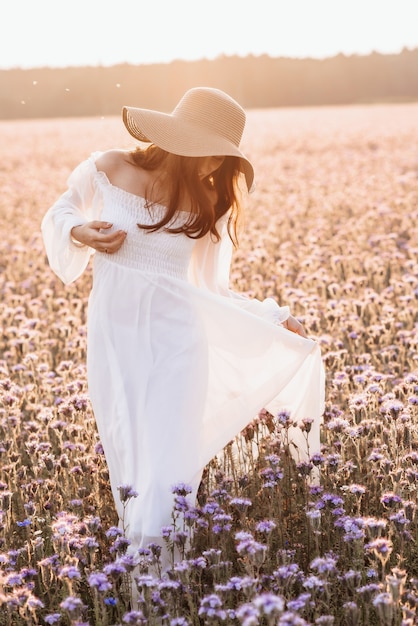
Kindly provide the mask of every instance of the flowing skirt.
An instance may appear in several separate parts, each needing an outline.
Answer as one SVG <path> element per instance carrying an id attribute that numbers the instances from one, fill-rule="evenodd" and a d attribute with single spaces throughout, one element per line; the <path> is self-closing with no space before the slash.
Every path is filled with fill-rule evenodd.
<path id="1" fill-rule="evenodd" d="M 90 297 L 88 320 L 88 374 L 89 392 L 109 471 L 111 485 L 117 511 L 132 545 L 140 547 L 159 537 L 163 526 L 170 524 L 173 499 L 170 487 L 181 482 L 191 485 L 195 497 L 205 465 L 265 408 L 271 411 L 288 410 L 294 419 L 313 418 L 314 422 L 309 436 L 311 453 L 319 450 L 319 432 L 323 403 L 323 369 L 319 347 L 315 342 L 296 335 L 237 306 L 233 300 L 197 288 L 185 281 L 109 263 L 98 268 Z M 118 490 L 119 485 L 131 485 L 140 494 L 123 509 Z M 293 428 L 291 435 L 302 460 L 307 456 L 306 441 L 299 428 Z"/>

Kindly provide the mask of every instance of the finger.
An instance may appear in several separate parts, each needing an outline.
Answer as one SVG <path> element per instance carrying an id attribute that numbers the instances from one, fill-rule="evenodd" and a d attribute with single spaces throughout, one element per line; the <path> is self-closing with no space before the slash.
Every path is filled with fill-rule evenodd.
<path id="1" fill-rule="evenodd" d="M 123 243 L 126 237 L 126 232 L 122 231 L 117 231 L 119 232 L 106 234 L 98 233 L 94 238 L 90 245 L 99 251 L 103 252 L 105 248 L 112 249 L 116 247 L 120 247 Z"/>
<path id="2" fill-rule="evenodd" d="M 103 244 L 107 244 L 111 245 L 112 243 L 117 242 L 123 241 L 126 237 L 126 231 L 120 230 L 110 233 L 100 233 L 97 238 L 97 241 Z"/>
<path id="3" fill-rule="evenodd" d="M 118 252 L 121 247 L 120 245 L 116 246 L 111 246 L 105 247 L 101 250 L 100 251 L 105 253 L 106 254 L 113 254 L 117 252 Z"/>
<path id="4" fill-rule="evenodd" d="M 110 241 L 102 241 L 97 249 L 108 254 L 112 254 L 118 251 L 122 246 L 126 237 L 126 233 L 123 233 L 123 235 Z"/>
<path id="5" fill-rule="evenodd" d="M 90 222 L 89 226 L 94 229 L 97 230 L 104 229 L 108 229 L 112 227 L 113 225 L 112 223 L 103 221 L 96 220 L 91 222 Z"/>

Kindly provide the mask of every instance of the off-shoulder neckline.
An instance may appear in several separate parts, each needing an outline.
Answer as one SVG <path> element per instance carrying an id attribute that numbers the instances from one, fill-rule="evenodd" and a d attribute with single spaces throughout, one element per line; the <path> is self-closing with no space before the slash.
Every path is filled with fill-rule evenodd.
<path id="1" fill-rule="evenodd" d="M 109 187 L 128 196 L 133 199 L 137 199 L 139 201 L 145 206 L 147 203 L 147 199 L 143 196 L 129 191 L 112 183 L 105 172 L 97 168 L 96 161 L 101 152 L 97 152 L 92 155 L 91 160 L 95 173 L 99 179 L 100 179 Z M 156 202 L 151 204 L 152 207 L 158 207 L 167 210 L 168 207 L 162 204 Z M 180 210 L 179 213 L 188 213 L 190 212 Z"/>
<path id="2" fill-rule="evenodd" d="M 97 151 L 91 154 L 90 160 L 96 176 L 110 188 L 125 195 L 131 199 L 140 202 L 144 208 L 147 206 L 147 199 L 143 196 L 131 192 L 112 183 L 105 172 L 97 168 L 96 159 L 104 153 L 100 151 Z M 151 208 L 158 208 L 167 211 L 168 207 L 165 205 L 156 202 L 150 204 Z M 189 217 L 193 214 L 189 211 L 179 210 L 176 213 L 186 215 Z M 218 221 L 225 217 L 227 213 L 220 217 Z"/>

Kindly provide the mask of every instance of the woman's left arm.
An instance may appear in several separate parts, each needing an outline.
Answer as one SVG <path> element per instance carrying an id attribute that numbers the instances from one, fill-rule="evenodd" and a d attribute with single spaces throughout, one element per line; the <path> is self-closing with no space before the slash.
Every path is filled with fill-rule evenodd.
<path id="1" fill-rule="evenodd" d="M 270 322 L 281 324 L 287 329 L 300 335 L 306 337 L 303 327 L 291 314 L 288 306 L 279 306 L 273 298 L 267 298 L 263 300 L 255 299 L 233 291 L 229 287 L 230 266 L 232 258 L 233 246 L 227 230 L 227 216 L 223 216 L 217 223 L 221 236 L 221 241 L 215 242 L 209 233 L 196 241 L 189 267 L 189 280 L 196 286 L 225 297 L 232 298 L 235 304 L 241 308 Z"/>

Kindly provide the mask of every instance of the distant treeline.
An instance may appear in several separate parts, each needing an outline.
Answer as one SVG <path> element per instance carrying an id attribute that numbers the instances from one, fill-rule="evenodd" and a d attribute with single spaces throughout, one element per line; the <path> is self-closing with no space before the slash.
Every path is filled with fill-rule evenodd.
<path id="1" fill-rule="evenodd" d="M 234 97 L 246 108 L 253 108 L 407 101 L 418 100 L 418 49 L 404 49 L 401 53 L 393 55 L 374 53 L 364 56 L 342 54 L 322 60 L 306 59 L 273 58 L 266 55 L 241 57 L 235 56 L 189 62 L 175 61 L 167 64 L 139 65 L 122 64 L 109 67 L 73 67 L 60 69 L 44 68 L 26 70 L 16 69 L 0 71 L 0 119 L 111 115 L 118 114 L 124 104 L 170 111 L 184 92 L 190 87 L 206 85 L 223 89 Z"/>

